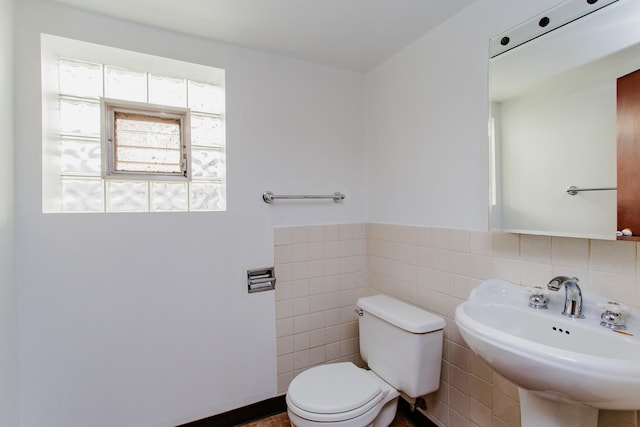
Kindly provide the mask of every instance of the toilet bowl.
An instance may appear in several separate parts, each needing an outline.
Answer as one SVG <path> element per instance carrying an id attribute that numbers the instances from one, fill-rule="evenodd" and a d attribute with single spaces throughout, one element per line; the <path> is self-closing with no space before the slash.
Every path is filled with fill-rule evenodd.
<path id="1" fill-rule="evenodd" d="M 327 427 L 331 426 L 350 427 L 389 426 L 395 415 L 399 392 L 371 371 L 360 368 L 350 362 L 344 362 L 319 366 L 301 373 L 291 382 L 286 398 L 289 419 L 295 427 Z"/>
<path id="2" fill-rule="evenodd" d="M 334 363 L 313 367 L 301 373 L 292 380 L 287 391 L 286 400 L 290 422 L 294 427 L 388 427 L 395 416 L 400 390 L 413 399 L 434 391 L 439 387 L 443 337 L 444 319 L 412 305 L 383 295 L 377 295 L 358 299 L 360 353 L 370 370 L 358 367 L 350 362 Z"/>

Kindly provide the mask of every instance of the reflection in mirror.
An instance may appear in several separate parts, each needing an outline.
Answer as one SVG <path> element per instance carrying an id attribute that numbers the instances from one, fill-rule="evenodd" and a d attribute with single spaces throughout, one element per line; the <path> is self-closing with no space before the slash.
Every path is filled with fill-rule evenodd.
<path id="1" fill-rule="evenodd" d="M 640 2 L 636 0 L 612 0 L 595 2 L 587 0 L 567 0 L 556 7 L 491 40 L 493 54 L 489 64 L 490 108 L 490 143 L 492 154 L 491 229 L 510 232 L 606 239 L 615 239 L 618 229 L 628 228 L 640 235 L 640 223 L 618 223 L 617 202 L 631 178 L 619 174 L 625 162 L 632 164 L 626 171 L 638 169 L 636 184 L 640 182 L 640 158 L 633 159 L 634 149 L 616 154 L 624 128 L 617 96 L 619 78 L 640 69 Z M 628 207 L 623 208 L 634 216 L 640 216 L 640 206 Z M 589 191 L 568 192 L 570 186 Z M 640 132 L 640 124 L 625 127 Z M 640 100 L 640 94 L 627 98 Z M 577 16 L 582 17 L 564 25 Z M 627 148 L 633 145 L 626 141 Z"/>

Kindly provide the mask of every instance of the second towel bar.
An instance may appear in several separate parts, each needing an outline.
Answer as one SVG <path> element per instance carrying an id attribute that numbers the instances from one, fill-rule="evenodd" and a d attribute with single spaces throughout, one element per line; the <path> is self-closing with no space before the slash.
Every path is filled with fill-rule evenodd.
<path id="1" fill-rule="evenodd" d="M 617 190 L 617 188 L 616 187 L 594 188 L 579 188 L 575 186 L 571 186 L 567 188 L 566 192 L 570 195 L 575 195 L 579 193 L 577 192 L 592 191 L 600 191 Z"/>

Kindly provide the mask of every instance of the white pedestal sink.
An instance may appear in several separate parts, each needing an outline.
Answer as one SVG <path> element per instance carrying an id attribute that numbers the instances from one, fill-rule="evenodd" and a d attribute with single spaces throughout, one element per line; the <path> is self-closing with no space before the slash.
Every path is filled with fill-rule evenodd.
<path id="1" fill-rule="evenodd" d="M 501 280 L 494 279 L 484 282 L 473 290 L 468 300 L 456 308 L 455 318 L 458 329 L 470 348 L 498 372 L 519 387 L 522 427 L 596 427 L 598 409 L 630 410 L 640 409 L 640 310 L 634 309 L 625 316 L 628 329 L 622 333 L 600 326 L 601 311 L 596 304 L 607 302 L 606 298 L 583 293 L 583 320 L 560 315 L 564 305 L 564 290 L 551 294 L 547 310 L 528 307 L 529 289 Z"/>
<path id="2" fill-rule="evenodd" d="M 598 415 L 598 409 L 591 407 L 574 403 L 553 400 L 531 391 L 518 387 L 521 412 L 521 427 L 597 427 Z"/>

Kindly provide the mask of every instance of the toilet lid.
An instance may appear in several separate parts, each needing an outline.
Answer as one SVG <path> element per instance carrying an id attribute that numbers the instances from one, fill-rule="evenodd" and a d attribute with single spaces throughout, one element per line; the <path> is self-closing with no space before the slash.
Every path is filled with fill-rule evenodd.
<path id="1" fill-rule="evenodd" d="M 290 402 L 306 412 L 318 414 L 336 414 L 354 411 L 354 409 L 364 407 L 363 411 L 369 410 L 373 406 L 381 399 L 383 394 L 380 384 L 373 375 L 349 362 L 317 366 L 301 373 L 289 385 L 287 396 Z M 372 405 L 366 405 L 371 401 Z"/>

